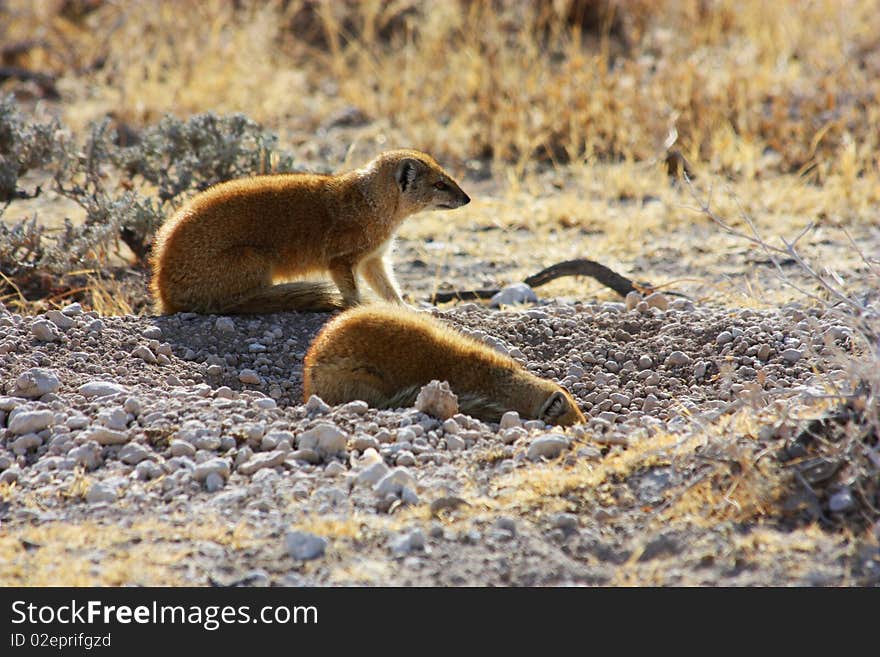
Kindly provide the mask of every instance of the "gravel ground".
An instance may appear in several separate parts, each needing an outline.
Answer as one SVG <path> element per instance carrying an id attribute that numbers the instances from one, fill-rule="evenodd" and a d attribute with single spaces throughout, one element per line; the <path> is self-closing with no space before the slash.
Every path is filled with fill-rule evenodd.
<path id="1" fill-rule="evenodd" d="M 291 313 L 253 317 L 178 315 L 162 317 L 100 317 L 74 304 L 33 318 L 0 312 L 0 519 L 6 538 L 0 540 L 0 582 L 25 584 L 460 585 L 639 584 L 842 584 L 879 582 L 880 554 L 872 542 L 803 522 L 795 487 L 778 475 L 784 466 L 743 474 L 734 493 L 737 470 L 722 463 L 738 450 L 780 449 L 797 425 L 793 418 L 763 430 L 743 425 L 741 409 L 795 416 L 804 399 L 821 396 L 830 382 L 847 386 L 839 357 L 853 347 L 849 328 L 794 304 L 773 312 L 696 306 L 684 299 L 629 299 L 624 303 L 567 303 L 557 300 L 501 311 L 470 304 L 431 313 L 569 387 L 590 421 L 566 432 L 509 414 L 496 426 L 459 414 L 442 421 L 413 408 L 379 412 L 358 401 L 331 408 L 317 398 L 302 402 L 301 358 L 328 315 Z M 841 487 L 822 501 L 821 515 L 843 522 L 857 515 L 856 504 Z M 710 495 L 721 485 L 726 503 Z M 686 509 L 704 499 L 706 509 Z"/>

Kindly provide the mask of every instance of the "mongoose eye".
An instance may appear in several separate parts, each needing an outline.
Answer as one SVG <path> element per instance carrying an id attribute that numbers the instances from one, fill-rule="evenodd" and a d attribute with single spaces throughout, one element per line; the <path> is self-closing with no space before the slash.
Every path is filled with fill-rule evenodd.
<path id="1" fill-rule="evenodd" d="M 439 191 L 448 191 L 450 188 L 448 184 L 442 181 L 438 181 L 433 185 L 434 189 L 438 190 Z"/>

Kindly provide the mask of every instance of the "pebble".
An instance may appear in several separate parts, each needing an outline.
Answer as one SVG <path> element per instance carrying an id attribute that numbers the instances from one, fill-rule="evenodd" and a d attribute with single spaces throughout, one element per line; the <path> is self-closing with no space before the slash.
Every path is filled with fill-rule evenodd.
<path id="1" fill-rule="evenodd" d="M 787 362 L 792 364 L 800 360 L 803 356 L 803 352 L 800 350 L 792 348 L 788 348 L 781 353 L 781 357 Z"/>
<path id="2" fill-rule="evenodd" d="M 54 309 L 46 311 L 45 315 L 47 319 L 53 323 L 57 327 L 63 330 L 67 330 L 75 325 L 75 321 L 60 311 Z"/>
<path id="3" fill-rule="evenodd" d="M 32 398 L 37 398 L 49 393 L 57 391 L 60 386 L 60 381 L 55 371 L 51 369 L 39 368 L 31 368 L 19 375 L 15 381 L 11 394 L 21 397 Z"/>
<path id="4" fill-rule="evenodd" d="M 224 478 L 228 478 L 230 471 L 230 464 L 227 459 L 215 457 L 197 465 L 193 472 L 193 478 L 197 481 L 204 481 L 211 472 L 216 473 Z"/>
<path id="5" fill-rule="evenodd" d="M 184 440 L 174 439 L 169 442 L 169 450 L 172 456 L 182 456 L 191 457 L 195 455 L 197 449 L 192 444 Z"/>
<path id="6" fill-rule="evenodd" d="M 74 317 L 79 316 L 83 314 L 82 306 L 79 302 L 75 302 L 65 306 L 61 308 L 61 313 L 69 317 Z"/>
<path id="7" fill-rule="evenodd" d="M 106 502 L 114 502 L 117 498 L 117 492 L 115 488 L 103 482 L 94 482 L 89 488 L 85 496 L 86 501 L 91 504 Z"/>
<path id="8" fill-rule="evenodd" d="M 225 480 L 223 476 L 217 472 L 210 472 L 205 479 L 204 485 L 207 492 L 213 493 L 218 491 L 223 488 L 225 484 Z"/>
<path id="9" fill-rule="evenodd" d="M 425 542 L 425 538 L 421 529 L 417 528 L 411 531 L 399 534 L 390 541 L 391 552 L 396 556 L 401 556 L 414 551 L 420 551 L 424 549 Z"/>
<path id="10" fill-rule="evenodd" d="M 8 429 L 10 433 L 19 434 L 35 433 L 40 431 L 55 424 L 55 412 L 48 410 L 33 410 L 31 411 L 18 411 L 8 420 Z"/>
<path id="11" fill-rule="evenodd" d="M 689 365 L 693 360 L 688 355 L 681 351 L 676 350 L 669 354 L 669 355 L 665 361 L 665 366 L 677 367 Z"/>
<path id="12" fill-rule="evenodd" d="M 97 380 L 82 384 L 78 389 L 78 393 L 88 398 L 97 398 L 122 393 L 128 392 L 128 389 L 124 386 L 113 382 Z"/>
<path id="13" fill-rule="evenodd" d="M 644 370 L 649 369 L 653 367 L 653 361 L 651 357 L 646 355 L 639 356 L 638 364 L 639 370 Z"/>
<path id="14" fill-rule="evenodd" d="M 309 532 L 296 530 L 289 532 L 285 535 L 285 542 L 288 552 L 293 559 L 300 561 L 306 561 L 319 558 L 324 555 L 327 545 L 327 539 Z"/>
<path id="15" fill-rule="evenodd" d="M 336 476 L 344 474 L 346 472 L 346 468 L 340 463 L 335 461 L 330 463 L 326 466 L 324 471 L 326 475 L 332 476 Z"/>
<path id="16" fill-rule="evenodd" d="M 9 446 L 16 455 L 23 455 L 29 450 L 38 448 L 42 443 L 42 439 L 36 433 L 28 433 L 16 438 Z"/>
<path id="17" fill-rule="evenodd" d="M 493 308 L 498 308 L 504 305 L 512 305 L 530 303 L 537 303 L 538 299 L 531 287 L 524 283 L 516 283 L 503 288 L 490 299 L 489 306 Z"/>
<path id="18" fill-rule="evenodd" d="M 445 437 L 447 449 L 451 451 L 459 451 L 464 449 L 466 445 L 465 441 L 457 435 L 452 435 L 450 434 Z"/>
<path id="19" fill-rule="evenodd" d="M 31 326 L 31 330 L 34 336 L 39 340 L 45 342 L 53 342 L 61 339 L 61 335 L 55 325 L 49 321 L 40 319 L 33 322 Z"/>
<path id="20" fill-rule="evenodd" d="M 424 413 L 442 420 L 449 419 L 459 412 L 458 398 L 451 390 L 448 382 L 433 380 L 426 385 L 422 387 L 415 401 L 415 408 Z"/>
<path id="21" fill-rule="evenodd" d="M 849 488 L 847 487 L 832 494 L 829 499 L 829 511 L 836 513 L 842 513 L 853 509 L 856 505 L 855 500 Z"/>
<path id="22" fill-rule="evenodd" d="M 311 395 L 305 405 L 305 409 L 310 416 L 325 414 L 330 411 L 330 406 L 325 403 L 321 398 L 316 395 Z"/>
<path id="23" fill-rule="evenodd" d="M 564 450 L 568 448 L 568 442 L 562 435 L 550 434 L 549 435 L 541 436 L 532 441 L 527 451 L 527 458 L 534 461 L 544 458 L 550 459 L 558 457 Z"/>
<path id="24" fill-rule="evenodd" d="M 276 451 L 259 453 L 237 467 L 237 471 L 242 474 L 249 476 L 261 469 L 266 468 L 273 468 L 282 465 L 289 454 L 284 451 L 278 450 Z"/>
<path id="25" fill-rule="evenodd" d="M 630 311 L 634 310 L 643 299 L 642 295 L 636 290 L 632 290 L 625 296 L 625 304 L 626 310 Z"/>
<path id="26" fill-rule="evenodd" d="M 366 467 L 358 473 L 355 479 L 355 485 L 361 485 L 374 486 L 388 474 L 390 469 L 382 460 Z"/>
<path id="27" fill-rule="evenodd" d="M 110 429 L 102 426 L 94 426 L 83 431 L 80 435 L 81 440 L 93 440 L 99 444 L 104 446 L 122 444 L 127 443 L 130 439 L 127 433 Z"/>
<path id="28" fill-rule="evenodd" d="M 131 465 L 135 465 L 151 457 L 152 455 L 152 451 L 139 443 L 128 443 L 121 448 L 119 452 L 119 457 L 122 462 Z"/>
<path id="29" fill-rule="evenodd" d="M 247 384 L 260 385 L 263 381 L 259 374 L 255 370 L 251 369 L 242 369 L 239 373 L 238 378 L 241 383 Z"/>
<path id="30" fill-rule="evenodd" d="M 651 307 L 656 308 L 663 311 L 667 310 L 669 306 L 669 302 L 666 296 L 660 292 L 655 292 L 645 297 L 644 301 Z"/>
<path id="31" fill-rule="evenodd" d="M 402 467 L 396 467 L 385 475 L 375 486 L 374 490 L 380 497 L 384 497 L 389 494 L 399 495 L 404 487 L 415 489 L 415 481 L 409 471 Z"/>
<path id="32" fill-rule="evenodd" d="M 156 355 L 145 345 L 140 345 L 131 350 L 131 355 L 141 359 L 147 363 L 151 364 L 155 364 L 157 361 Z"/>
<path id="33" fill-rule="evenodd" d="M 312 450 L 324 456 L 330 456 L 345 450 L 347 441 L 346 435 L 335 426 L 327 423 L 321 423 L 299 435 L 298 448 Z"/>
<path id="34" fill-rule="evenodd" d="M 521 423 L 520 417 L 518 411 L 507 411 L 502 416 L 498 427 L 502 430 L 516 427 L 520 427 Z"/>
<path id="35" fill-rule="evenodd" d="M 561 529 L 566 532 L 575 531 L 578 527 L 579 520 L 577 515 L 565 512 L 554 513 L 550 518 L 550 523 L 553 528 Z"/>
<path id="36" fill-rule="evenodd" d="M 223 316 L 218 318 L 215 322 L 214 327 L 217 332 L 222 333 L 235 333 L 237 329 L 234 320 L 230 317 Z"/>
<path id="37" fill-rule="evenodd" d="M 726 330 L 721 332 L 716 336 L 715 343 L 720 346 L 732 342 L 734 338 L 731 332 Z"/>
<path id="38" fill-rule="evenodd" d="M 94 441 L 88 441 L 72 449 L 68 453 L 68 457 L 75 459 L 76 463 L 83 466 L 90 471 L 95 469 L 101 465 L 102 461 L 102 450 L 99 444 Z"/>

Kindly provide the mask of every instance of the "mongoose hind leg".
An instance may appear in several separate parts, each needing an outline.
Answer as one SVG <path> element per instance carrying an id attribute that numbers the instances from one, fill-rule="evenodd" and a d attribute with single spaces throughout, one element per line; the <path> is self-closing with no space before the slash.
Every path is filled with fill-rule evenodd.
<path id="1" fill-rule="evenodd" d="M 403 304 L 403 300 L 392 275 L 384 259 L 380 256 L 369 258 L 362 262 L 360 269 L 361 274 L 369 286 L 384 300 L 400 304 Z"/>

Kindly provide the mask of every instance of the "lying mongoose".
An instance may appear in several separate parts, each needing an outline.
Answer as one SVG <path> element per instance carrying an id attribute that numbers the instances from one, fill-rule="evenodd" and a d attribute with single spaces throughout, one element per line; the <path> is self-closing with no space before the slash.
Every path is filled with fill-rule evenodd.
<path id="1" fill-rule="evenodd" d="M 535 376 L 514 360 L 475 340 L 463 335 L 430 316 L 386 304 L 374 304 L 345 311 L 330 321 L 316 337 L 305 356 L 304 367 L 304 400 L 315 394 L 331 405 L 361 399 L 376 408 L 398 408 L 412 405 L 421 387 L 433 380 L 447 381 L 458 398 L 460 411 L 487 421 L 498 422 L 505 411 L 516 410 L 522 418 L 542 420 L 546 423 L 566 426 L 586 421 L 570 394 L 556 383 Z"/>
<path id="2" fill-rule="evenodd" d="M 396 229 L 406 217 L 426 209 L 453 209 L 469 203 L 470 199 L 431 156 L 415 150 L 396 150 L 383 153 L 362 168 L 335 175 L 296 173 L 259 176 L 223 182 L 195 196 L 160 228 L 154 242 L 152 258 L 153 273 L 151 289 L 159 314 L 183 311 L 206 313 L 263 313 L 290 310 L 330 310 L 358 304 L 361 298 L 356 279 L 356 273 L 384 300 L 402 304 L 400 292 L 384 259 Z M 311 273 L 329 273 L 335 287 L 328 282 L 282 282 Z"/>

